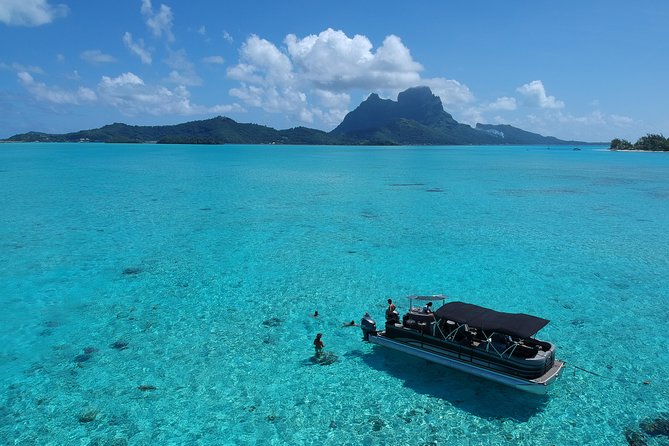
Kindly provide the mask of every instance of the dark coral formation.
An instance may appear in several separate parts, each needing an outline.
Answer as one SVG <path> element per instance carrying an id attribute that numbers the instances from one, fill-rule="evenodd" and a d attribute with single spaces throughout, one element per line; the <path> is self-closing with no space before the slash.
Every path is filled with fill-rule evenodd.
<path id="1" fill-rule="evenodd" d="M 645 419 L 640 422 L 639 426 L 643 432 L 650 436 L 664 436 L 669 437 L 669 414 L 664 414 L 664 413 L 653 419 Z"/>
<path id="2" fill-rule="evenodd" d="M 98 414 L 98 410 L 91 410 L 86 412 L 79 415 L 78 419 L 80 423 L 87 423 L 91 422 L 95 420 Z"/>
<path id="3" fill-rule="evenodd" d="M 669 437 L 669 414 L 665 413 L 661 413 L 656 417 L 643 419 L 639 424 L 639 430 L 626 429 L 624 433 L 627 442 L 629 446 L 647 446 L 647 441 L 648 437 Z"/>
<path id="4" fill-rule="evenodd" d="M 125 275 L 136 275 L 142 272 L 144 270 L 140 267 L 126 267 L 128 268 L 124 268 L 122 274 Z"/>
<path id="5" fill-rule="evenodd" d="M 280 326 L 283 322 L 283 320 L 279 318 L 275 317 L 262 321 L 262 325 L 269 327 L 273 327 Z"/>
<path id="6" fill-rule="evenodd" d="M 127 348 L 128 346 L 128 342 L 122 340 L 118 340 L 116 341 L 110 345 L 113 348 L 117 350 L 123 350 Z"/>
<path id="7" fill-rule="evenodd" d="M 627 442 L 629 446 L 647 446 L 644 435 L 636 431 L 631 430 L 627 429 L 625 432 L 625 437 Z"/>

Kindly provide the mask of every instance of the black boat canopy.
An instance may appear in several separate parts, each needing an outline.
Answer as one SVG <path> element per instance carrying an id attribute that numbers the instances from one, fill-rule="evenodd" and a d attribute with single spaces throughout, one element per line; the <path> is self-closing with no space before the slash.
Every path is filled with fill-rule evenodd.
<path id="1" fill-rule="evenodd" d="M 535 334 L 551 321 L 522 313 L 510 313 L 500 312 L 475 305 L 461 302 L 450 302 L 445 304 L 435 311 L 435 315 L 442 319 L 448 319 L 460 324 L 464 324 L 487 331 L 500 333 L 522 338 L 529 338 Z"/>

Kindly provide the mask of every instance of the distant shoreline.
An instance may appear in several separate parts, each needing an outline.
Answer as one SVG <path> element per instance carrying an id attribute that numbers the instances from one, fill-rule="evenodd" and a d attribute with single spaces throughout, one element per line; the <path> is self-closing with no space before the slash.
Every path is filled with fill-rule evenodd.
<path id="1" fill-rule="evenodd" d="M 624 149 L 613 149 L 609 148 L 608 150 L 610 151 L 617 152 L 636 152 L 657 153 L 669 153 L 669 151 L 665 150 L 644 150 Z"/>
<path id="2" fill-rule="evenodd" d="M 548 145 L 535 143 L 521 144 L 508 143 L 504 144 L 395 144 L 352 144 L 284 143 L 270 142 L 272 143 L 200 143 L 178 142 L 138 141 L 119 142 L 99 141 L 24 141 L 0 140 L 0 144 L 52 144 L 56 145 L 65 144 L 87 145 L 89 144 L 122 145 L 134 144 L 135 145 L 148 145 L 167 146 L 171 145 L 180 146 L 231 146 L 291 146 L 352 147 L 533 147 L 548 150 L 555 148 L 577 150 L 588 147 L 606 146 L 606 143 L 558 144 Z M 597 150 L 618 151 L 628 151 L 633 152 L 642 150 L 618 150 L 602 147 Z"/>

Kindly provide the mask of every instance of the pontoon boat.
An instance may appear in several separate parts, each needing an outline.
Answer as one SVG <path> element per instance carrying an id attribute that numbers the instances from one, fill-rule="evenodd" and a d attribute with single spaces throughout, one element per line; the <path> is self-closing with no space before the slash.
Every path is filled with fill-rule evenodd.
<path id="1" fill-rule="evenodd" d="M 522 390 L 541 394 L 546 393 L 547 386 L 555 381 L 564 365 L 563 361 L 555 360 L 555 346 L 551 343 L 535 339 L 534 335 L 548 324 L 548 320 L 525 314 L 504 313 L 479 306 L 458 301 L 445 303 L 447 295 L 409 296 L 409 309 L 400 321 L 397 311 L 386 314 L 385 330 L 377 331 L 375 322 L 367 313 L 360 323 L 366 341 L 393 349 L 430 361 Z M 442 300 L 442 305 L 433 313 L 420 307 L 420 302 Z"/>

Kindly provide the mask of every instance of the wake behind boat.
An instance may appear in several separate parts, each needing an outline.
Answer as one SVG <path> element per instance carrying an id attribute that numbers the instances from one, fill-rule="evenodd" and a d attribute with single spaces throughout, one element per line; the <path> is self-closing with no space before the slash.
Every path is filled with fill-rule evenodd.
<path id="1" fill-rule="evenodd" d="M 555 346 L 549 342 L 538 340 L 532 337 L 547 324 L 548 320 L 525 314 L 506 313 L 463 302 L 445 302 L 447 295 L 409 296 L 409 308 L 400 321 L 398 311 L 387 311 L 385 329 L 378 331 L 374 321 L 367 313 L 361 322 L 364 340 L 412 355 L 433 362 L 526 391 L 541 394 L 546 393 L 548 385 L 555 381 L 564 365 L 563 361 L 555 360 Z M 442 300 L 442 306 L 432 313 L 431 301 Z M 423 308 L 416 305 L 424 300 L 430 303 Z"/>

